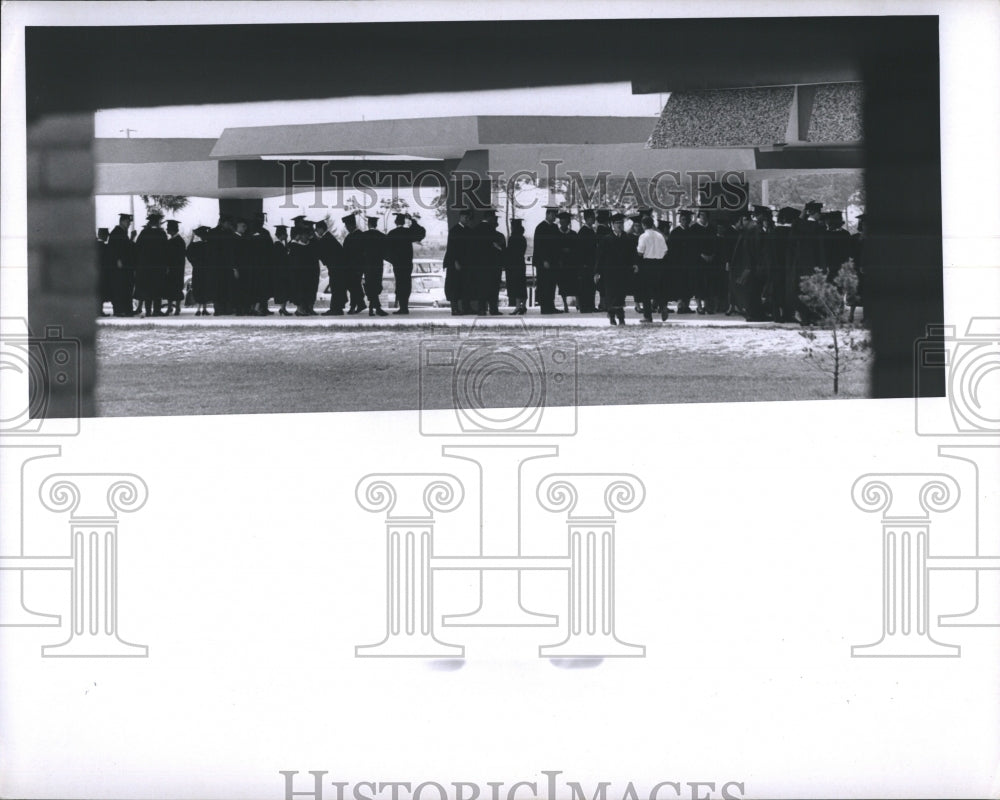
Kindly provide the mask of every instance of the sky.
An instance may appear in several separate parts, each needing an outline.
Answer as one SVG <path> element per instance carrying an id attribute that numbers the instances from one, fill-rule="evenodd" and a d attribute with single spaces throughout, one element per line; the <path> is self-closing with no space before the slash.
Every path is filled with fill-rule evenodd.
<path id="1" fill-rule="evenodd" d="M 240 127 L 479 114 L 577 116 L 593 113 L 597 108 L 603 116 L 658 116 L 667 98 L 666 94 L 632 95 L 630 82 L 604 84 L 465 92 L 409 94 L 391 96 L 338 98 L 331 99 L 128 109 L 110 109 L 96 112 L 95 129 L 97 137 L 123 137 L 126 129 L 132 129 L 131 136 L 142 138 L 177 137 L 218 137 L 226 127 Z"/>

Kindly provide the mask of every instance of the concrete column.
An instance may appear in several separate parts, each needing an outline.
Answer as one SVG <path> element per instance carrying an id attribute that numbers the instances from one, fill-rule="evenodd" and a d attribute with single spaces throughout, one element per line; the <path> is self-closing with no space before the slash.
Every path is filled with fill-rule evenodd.
<path id="1" fill-rule="evenodd" d="M 94 181 L 94 113 L 44 116 L 28 125 L 27 129 L 28 317 L 31 333 L 38 337 L 62 338 L 77 343 L 80 352 L 79 381 L 41 383 L 32 387 L 32 405 L 38 405 L 38 393 L 44 395 L 44 415 L 49 418 L 69 418 L 94 415 L 93 393 L 96 369 L 95 350 L 98 266 L 96 262 L 93 191 Z M 13 265 L 3 264 L 5 270 Z"/>
<path id="2" fill-rule="evenodd" d="M 482 208 L 490 205 L 492 197 L 492 188 L 490 179 L 487 173 L 489 169 L 489 150 L 475 150 L 467 152 L 449 176 L 447 216 L 449 229 L 458 223 L 459 211 L 464 207 Z"/>

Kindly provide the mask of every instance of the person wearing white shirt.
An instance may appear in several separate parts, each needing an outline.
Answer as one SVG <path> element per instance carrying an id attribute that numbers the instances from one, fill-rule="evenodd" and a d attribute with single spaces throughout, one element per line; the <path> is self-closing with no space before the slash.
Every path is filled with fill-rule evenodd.
<path id="1" fill-rule="evenodd" d="M 658 301 L 662 320 L 666 321 L 668 314 L 666 298 L 662 290 L 664 262 L 667 251 L 667 244 L 662 234 L 654 228 L 652 218 L 645 215 L 641 221 L 643 232 L 640 236 L 637 247 L 639 258 L 639 284 L 641 296 L 641 307 L 644 323 L 652 323 L 652 309 L 654 299 Z"/>

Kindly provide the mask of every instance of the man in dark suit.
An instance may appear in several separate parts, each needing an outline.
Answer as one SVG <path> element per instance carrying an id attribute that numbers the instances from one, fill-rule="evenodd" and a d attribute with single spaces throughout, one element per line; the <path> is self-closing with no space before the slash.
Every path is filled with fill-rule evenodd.
<path id="1" fill-rule="evenodd" d="M 546 206 L 545 211 L 545 219 L 536 226 L 533 237 L 533 254 L 532 259 L 536 277 L 536 299 L 542 314 L 564 313 L 555 307 L 555 295 L 557 283 L 558 264 L 556 258 L 555 245 L 559 230 L 556 224 L 556 216 L 560 210 L 557 206 Z"/>
<path id="2" fill-rule="evenodd" d="M 631 283 L 638 272 L 636 249 L 630 237 L 624 233 L 624 225 L 625 217 L 619 212 L 610 217 L 612 232 L 600 238 L 596 256 L 596 274 L 604 287 L 607 314 L 611 325 L 625 325 L 625 298 Z"/>
<path id="3" fill-rule="evenodd" d="M 148 212 L 147 223 L 135 242 L 136 250 L 135 299 L 145 306 L 145 317 L 156 316 L 163 316 L 161 305 L 168 262 L 167 235 L 160 226 L 163 220 L 163 213 L 155 209 Z"/>
<path id="4" fill-rule="evenodd" d="M 103 317 L 109 316 L 103 309 L 103 303 L 113 301 L 113 288 L 114 272 L 109 257 L 108 241 L 110 233 L 109 228 L 98 228 L 96 242 L 96 253 L 98 273 L 98 316 Z"/>
<path id="5" fill-rule="evenodd" d="M 347 288 L 350 298 L 348 314 L 356 314 L 362 312 L 367 307 L 364 300 L 363 285 L 362 281 L 364 269 L 365 245 L 363 233 L 357 227 L 357 218 L 355 214 L 350 214 L 341 218 L 347 232 L 342 244 Z"/>
<path id="6" fill-rule="evenodd" d="M 792 261 L 792 233 L 802 213 L 793 207 L 784 207 L 778 210 L 777 221 L 773 234 L 774 244 L 775 262 L 772 266 L 773 283 L 777 297 L 777 302 L 780 309 L 780 319 L 784 322 L 795 322 L 795 312 L 799 289 L 795 271 Z"/>
<path id="7" fill-rule="evenodd" d="M 577 304 L 579 313 L 592 313 L 596 310 L 595 303 L 594 280 L 598 234 L 596 226 L 596 212 L 592 209 L 585 209 L 582 213 L 583 222 L 577 233 L 577 242 L 579 246 L 579 260 L 580 264 L 576 278 Z"/>
<path id="8" fill-rule="evenodd" d="M 696 215 L 692 238 L 692 255 L 696 260 L 696 270 L 695 295 L 697 299 L 696 311 L 700 314 L 715 314 L 720 304 L 719 279 L 717 272 L 715 253 L 715 232 L 711 226 L 708 212 L 700 209 Z"/>
<path id="9" fill-rule="evenodd" d="M 804 206 L 804 219 L 793 225 L 790 236 L 791 258 L 791 271 L 794 277 L 794 286 L 798 289 L 801 279 L 812 275 L 815 269 L 823 269 L 825 262 L 823 248 L 825 228 L 822 223 L 822 203 L 811 201 Z M 796 308 L 800 324 L 807 325 L 812 322 L 815 315 L 798 298 L 799 291 L 796 291 Z"/>
<path id="10" fill-rule="evenodd" d="M 842 212 L 838 210 L 829 212 L 823 215 L 823 222 L 826 227 L 823 252 L 825 269 L 830 283 L 834 282 L 840 269 L 851 257 L 851 236 L 844 228 L 844 220 Z"/>
<path id="11" fill-rule="evenodd" d="M 580 258 L 578 238 L 577 233 L 571 227 L 571 213 L 567 210 L 561 210 L 557 215 L 558 224 L 557 233 L 553 241 L 556 265 L 556 279 L 564 313 L 569 313 L 568 298 L 577 295 L 577 280 L 580 269 Z"/>
<path id="12" fill-rule="evenodd" d="M 109 232 L 107 256 L 113 273 L 112 290 L 113 315 L 119 317 L 129 317 L 134 315 L 132 300 L 133 295 L 134 263 L 133 243 L 129 237 L 129 230 L 133 219 L 131 214 L 123 213 L 119 215 L 119 223 Z"/>
<path id="13" fill-rule="evenodd" d="M 286 225 L 275 225 L 274 240 L 272 244 L 272 254 L 270 259 L 272 280 L 272 295 L 275 301 L 279 305 L 278 314 L 286 317 L 292 313 L 287 310 L 287 303 L 292 299 L 289 273 L 288 254 L 288 229 Z"/>
<path id="14" fill-rule="evenodd" d="M 163 297 L 167 302 L 166 314 L 180 315 L 181 302 L 184 297 L 184 282 L 186 263 L 186 245 L 179 233 L 179 224 L 177 220 L 168 220 L 166 224 L 166 231 L 168 236 L 167 247 L 167 268 L 166 272 Z"/>
<path id="15" fill-rule="evenodd" d="M 257 316 L 265 316 L 274 314 L 268 307 L 269 299 L 272 295 L 273 273 L 272 255 L 273 251 L 273 242 L 270 232 L 265 228 L 266 215 L 262 212 L 255 212 L 252 224 L 247 234 L 248 246 L 251 256 L 252 268 L 247 291 L 250 304 L 250 313 Z"/>
<path id="16" fill-rule="evenodd" d="M 186 257 L 192 266 L 191 289 L 194 301 L 197 306 L 195 316 L 207 315 L 207 304 L 210 300 L 210 266 L 208 260 L 208 240 L 211 235 L 211 229 L 206 226 L 199 226 L 194 229 L 191 243 L 187 247 Z"/>
<path id="17" fill-rule="evenodd" d="M 255 254 L 250 244 L 248 233 L 249 224 L 247 218 L 239 217 L 235 219 L 234 232 L 234 245 L 235 261 L 233 294 L 236 316 L 243 316 L 251 315 L 252 295 L 252 285 L 255 278 L 256 268 L 254 261 Z"/>
<path id="18" fill-rule="evenodd" d="M 234 310 L 234 297 L 236 262 L 236 240 L 233 219 L 229 214 L 220 214 L 217 226 L 210 231 L 206 255 L 210 277 L 210 296 L 213 303 L 213 316 L 232 314 Z"/>
<path id="19" fill-rule="evenodd" d="M 318 258 L 327 269 L 331 297 L 330 302 L 330 308 L 322 315 L 343 315 L 343 308 L 347 299 L 347 278 L 343 246 L 329 230 L 325 220 L 320 220 L 315 223 L 315 237 L 314 244 Z"/>
<path id="20" fill-rule="evenodd" d="M 612 234 L 611 219 L 611 212 L 607 209 L 598 209 L 596 213 L 596 227 L 595 232 L 598 243 L 602 237 Z M 597 311 L 607 311 L 602 282 L 596 278 L 596 247 L 595 249 L 595 288 L 600 295 L 600 299 L 596 306 Z"/>
<path id="21" fill-rule="evenodd" d="M 525 255 L 527 248 L 527 241 L 524 234 L 523 220 L 519 218 L 512 218 L 511 223 L 511 231 L 504 254 L 504 260 L 505 278 L 508 304 L 515 307 L 511 315 L 526 315 L 527 288 Z"/>
<path id="22" fill-rule="evenodd" d="M 364 286 L 365 296 L 368 302 L 369 316 L 388 316 L 387 312 L 382 309 L 379 297 L 381 293 L 384 270 L 384 262 L 386 254 L 386 235 L 377 228 L 381 218 L 377 216 L 367 216 L 368 228 L 363 234 L 364 250 Z"/>
<path id="23" fill-rule="evenodd" d="M 409 313 L 409 300 L 412 288 L 413 245 L 422 241 L 426 235 L 425 229 L 409 213 L 397 213 L 394 218 L 395 226 L 387 235 L 387 257 L 392 265 L 395 281 L 395 293 L 398 307 L 394 314 L 405 315 Z"/>
<path id="24" fill-rule="evenodd" d="M 459 222 L 449 230 L 443 266 L 445 273 L 445 295 L 451 306 L 451 315 L 464 315 L 472 312 L 470 295 L 472 276 L 471 271 L 474 258 L 473 251 L 475 246 L 473 223 L 474 215 L 472 209 L 462 209 L 459 214 Z"/>
<path id="25" fill-rule="evenodd" d="M 678 225 L 671 230 L 667 237 L 667 287 L 670 297 L 677 298 L 677 315 L 694 313 L 690 308 L 690 301 L 693 291 L 694 271 L 697 267 L 694 251 L 698 246 L 695 239 L 697 232 L 692 230 L 693 212 L 684 208 L 678 214 Z"/>
<path id="26" fill-rule="evenodd" d="M 295 316 L 312 316 L 317 314 L 313 308 L 319 284 L 320 269 L 313 224 L 302 215 L 294 219 L 295 224 L 292 233 L 292 242 L 289 247 L 288 258 L 293 289 L 292 298 L 296 305 Z"/>
<path id="27" fill-rule="evenodd" d="M 475 299 L 477 315 L 500 315 L 498 304 L 501 275 L 503 268 L 506 239 L 498 229 L 497 211 L 491 208 L 483 211 L 483 220 L 474 228 L 472 268 L 471 280 L 474 286 L 471 293 Z"/>

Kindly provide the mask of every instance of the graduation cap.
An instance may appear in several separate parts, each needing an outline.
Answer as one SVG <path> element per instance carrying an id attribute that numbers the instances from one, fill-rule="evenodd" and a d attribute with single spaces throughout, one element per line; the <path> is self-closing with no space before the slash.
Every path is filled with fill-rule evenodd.
<path id="1" fill-rule="evenodd" d="M 779 224 L 789 224 L 801 218 L 801 213 L 798 209 L 791 207 L 783 207 L 778 212 L 777 220 Z"/>
<path id="2" fill-rule="evenodd" d="M 164 214 L 160 211 L 153 209 L 155 210 L 150 210 L 147 214 L 147 221 L 157 220 L 161 220 L 164 218 Z"/>
<path id="3" fill-rule="evenodd" d="M 572 218 L 572 214 L 567 210 L 563 209 L 557 213 L 557 218 L 561 220 L 568 220 Z"/>
<path id="4" fill-rule="evenodd" d="M 619 212 L 612 214 L 608 213 L 610 214 L 609 219 L 612 222 L 624 222 L 625 218 L 625 215 Z"/>
<path id="5" fill-rule="evenodd" d="M 341 222 L 348 226 L 352 226 L 356 227 L 357 222 L 356 215 L 352 213 L 345 216 L 341 218 Z"/>
<path id="6" fill-rule="evenodd" d="M 756 216 L 760 216 L 764 217 L 771 218 L 773 213 L 771 208 L 767 206 L 759 205 L 753 205 L 753 214 Z"/>
<path id="7" fill-rule="evenodd" d="M 98 237 L 109 237 L 110 233 L 109 229 L 103 227 L 98 229 L 97 233 Z"/>
<path id="8" fill-rule="evenodd" d="M 193 233 L 201 238 L 204 238 L 210 233 L 211 229 L 210 227 L 204 225 L 200 225 L 193 230 Z"/>
<path id="9" fill-rule="evenodd" d="M 172 220 L 167 220 L 166 225 L 168 231 L 172 231 L 176 232 L 179 228 L 179 222 L 176 220 L 170 219 Z"/>
<path id="10" fill-rule="evenodd" d="M 585 219 L 588 218 L 594 218 L 596 215 L 595 209 L 588 208 L 582 210 L 582 215 Z"/>
<path id="11" fill-rule="evenodd" d="M 118 215 L 120 220 L 125 219 L 129 219 L 127 220 L 131 221 L 133 220 L 133 216 L 132 214 L 123 212 Z"/>
<path id="12" fill-rule="evenodd" d="M 610 210 L 606 209 L 598 209 L 596 212 L 596 217 L 599 222 L 607 222 L 612 219 Z"/>
<path id="13" fill-rule="evenodd" d="M 368 216 L 366 217 L 369 229 L 376 228 L 381 218 L 377 216 Z"/>
<path id="14" fill-rule="evenodd" d="M 400 225 L 404 224 L 409 215 L 404 212 L 395 212 L 394 218 L 395 224 Z"/>
<path id="15" fill-rule="evenodd" d="M 519 218 L 512 218 L 510 221 L 512 227 L 516 228 L 523 229 L 523 219 Z"/>
<path id="16" fill-rule="evenodd" d="M 544 209 L 547 212 L 556 212 L 560 211 L 560 207 L 556 205 L 548 205 L 550 206 L 545 206 Z"/>
<path id="17" fill-rule="evenodd" d="M 824 223 L 835 225 L 843 225 L 844 221 L 842 212 L 838 210 L 828 212 L 823 215 Z"/>
<path id="18" fill-rule="evenodd" d="M 254 220 L 262 222 L 266 221 L 267 217 L 266 213 L 262 211 L 256 211 L 253 216 Z"/>
<path id="19" fill-rule="evenodd" d="M 818 212 L 822 210 L 823 204 L 820 202 L 814 201 L 810 201 L 805 204 L 804 209 L 805 213 Z"/>
<path id="20" fill-rule="evenodd" d="M 288 227 L 284 224 L 280 224 L 275 226 L 275 233 L 287 233 Z"/>

